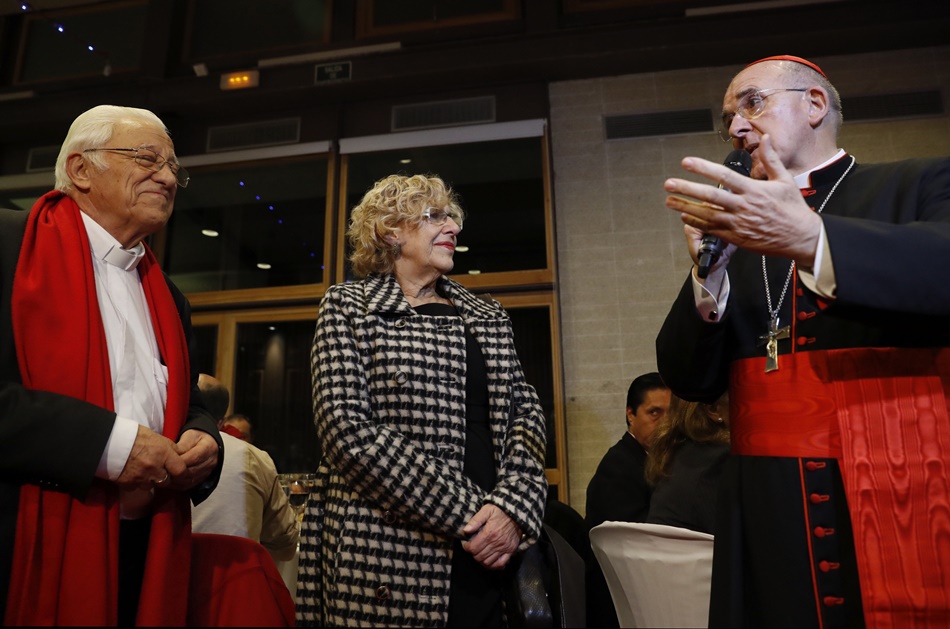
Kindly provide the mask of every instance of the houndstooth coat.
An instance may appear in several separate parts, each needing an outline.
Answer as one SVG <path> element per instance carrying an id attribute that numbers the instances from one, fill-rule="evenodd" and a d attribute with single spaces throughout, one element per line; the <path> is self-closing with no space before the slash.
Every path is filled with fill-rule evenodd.
<path id="1" fill-rule="evenodd" d="M 462 317 L 420 316 L 413 311 L 392 274 L 330 287 L 321 303 L 311 357 L 315 424 L 323 452 L 316 492 L 311 498 L 302 530 L 298 598 L 298 624 L 369 626 L 445 626 L 447 615 L 453 542 L 482 505 L 493 503 L 515 520 L 526 535 L 522 548 L 535 540 L 540 531 L 547 487 L 544 469 L 546 427 L 535 390 L 526 383 L 514 345 L 510 319 L 498 302 L 482 300 L 448 278 L 439 279 L 439 292 L 450 299 Z M 496 487 L 487 495 L 463 474 L 466 358 L 465 325 L 471 330 L 484 356 L 488 380 L 491 430 L 497 477 Z"/>

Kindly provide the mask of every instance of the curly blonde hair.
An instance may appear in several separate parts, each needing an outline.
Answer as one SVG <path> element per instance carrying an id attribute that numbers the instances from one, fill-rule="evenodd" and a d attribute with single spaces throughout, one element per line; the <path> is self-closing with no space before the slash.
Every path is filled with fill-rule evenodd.
<path id="1" fill-rule="evenodd" d="M 709 404 L 687 401 L 672 395 L 668 412 L 656 427 L 652 439 L 645 470 L 646 481 L 653 487 L 664 477 L 669 475 L 669 468 L 676 450 L 687 441 L 705 444 L 728 444 L 730 440 L 729 420 L 728 416 L 729 404 L 728 393 L 724 393 L 716 402 Z"/>
<path id="2" fill-rule="evenodd" d="M 456 194 L 439 177 L 431 175 L 390 175 L 376 182 L 352 211 L 346 235 L 353 251 L 349 258 L 355 275 L 360 278 L 373 274 L 386 274 L 392 272 L 399 253 L 399 245 L 393 245 L 385 240 L 396 229 L 406 225 L 420 225 L 423 221 L 422 214 L 426 208 L 434 207 L 456 212 L 464 217 Z"/>

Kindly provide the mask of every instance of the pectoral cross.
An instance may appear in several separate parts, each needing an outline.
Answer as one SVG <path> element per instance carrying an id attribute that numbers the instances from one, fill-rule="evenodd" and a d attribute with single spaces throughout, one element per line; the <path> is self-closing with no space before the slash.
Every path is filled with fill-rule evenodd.
<path id="1" fill-rule="evenodd" d="M 767 357 L 765 373 L 778 370 L 778 340 L 790 337 L 790 327 L 787 325 L 781 328 L 778 327 L 778 317 L 774 316 L 770 322 L 769 331 L 765 334 L 759 337 L 760 344 L 765 342 Z"/>

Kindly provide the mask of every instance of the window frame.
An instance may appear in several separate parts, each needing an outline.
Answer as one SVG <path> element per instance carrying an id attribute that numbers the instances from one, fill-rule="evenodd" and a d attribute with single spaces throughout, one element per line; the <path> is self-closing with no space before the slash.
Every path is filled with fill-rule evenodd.
<path id="1" fill-rule="evenodd" d="M 488 141 L 537 137 L 541 140 L 542 176 L 545 228 L 545 268 L 526 270 L 482 273 L 477 275 L 453 274 L 448 276 L 471 290 L 508 289 L 522 290 L 539 287 L 553 287 L 557 280 L 555 228 L 552 205 L 552 190 L 548 123 L 544 118 L 522 121 L 486 124 L 379 135 L 345 138 L 340 141 L 340 177 L 338 191 L 337 224 L 341 226 L 337 234 L 335 268 L 335 279 L 337 283 L 345 281 L 346 226 L 348 218 L 347 194 L 349 156 L 353 154 L 387 151 L 399 149 L 457 145 Z"/>
<path id="2" fill-rule="evenodd" d="M 521 0 L 503 0 L 501 11 L 495 11 L 459 17 L 429 20 L 424 22 L 408 22 L 396 25 L 380 26 L 374 26 L 373 21 L 376 0 L 357 0 L 356 40 L 366 39 L 383 36 L 429 32 L 449 28 L 474 26 L 510 22 L 521 19 Z"/>
<path id="3" fill-rule="evenodd" d="M 298 302 L 318 300 L 332 283 L 335 276 L 333 267 L 334 253 L 335 205 L 337 160 L 336 152 L 330 142 L 322 141 L 289 145 L 180 157 L 181 164 L 190 170 L 200 172 L 201 167 L 249 166 L 271 164 L 280 159 L 299 157 L 314 157 L 325 156 L 327 164 L 326 201 L 324 210 L 323 281 L 319 283 L 185 293 L 191 304 L 195 308 L 258 304 L 273 302 Z M 168 236 L 168 224 L 156 234 L 154 249 L 159 262 L 163 264 Z"/>

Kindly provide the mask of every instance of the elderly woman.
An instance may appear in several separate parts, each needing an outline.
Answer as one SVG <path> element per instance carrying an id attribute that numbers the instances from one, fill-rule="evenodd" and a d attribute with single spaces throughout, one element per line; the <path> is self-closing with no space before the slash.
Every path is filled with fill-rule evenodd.
<path id="1" fill-rule="evenodd" d="M 540 532 L 547 487 L 544 471 L 545 423 L 535 390 L 526 383 L 513 342 L 511 321 L 498 302 L 476 296 L 445 276 L 453 267 L 453 256 L 464 217 L 453 192 L 437 177 L 392 175 L 377 182 L 353 211 L 347 235 L 353 248 L 351 263 L 361 281 L 330 287 L 320 306 L 312 352 L 314 419 L 323 454 L 316 490 L 304 521 L 298 615 L 301 623 L 371 626 L 502 626 L 501 572 L 515 552 L 534 542 Z"/>
<path id="2" fill-rule="evenodd" d="M 728 418 L 728 393 L 724 395 L 712 404 L 689 402 L 672 395 L 669 411 L 655 429 L 645 471 L 647 482 L 655 487 L 651 499 L 647 522 L 680 527 L 715 535 L 715 515 L 719 481 L 725 461 L 729 455 L 730 432 Z"/>

